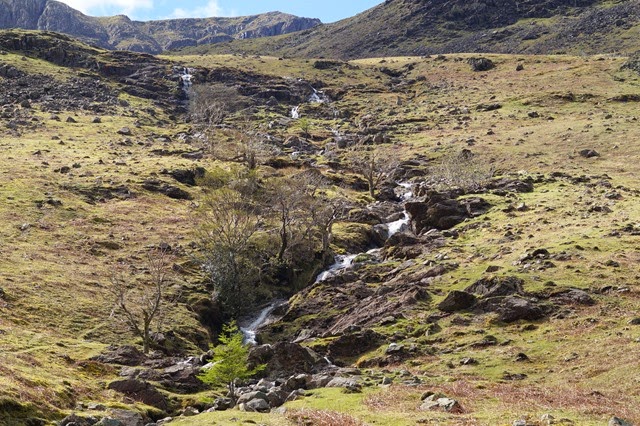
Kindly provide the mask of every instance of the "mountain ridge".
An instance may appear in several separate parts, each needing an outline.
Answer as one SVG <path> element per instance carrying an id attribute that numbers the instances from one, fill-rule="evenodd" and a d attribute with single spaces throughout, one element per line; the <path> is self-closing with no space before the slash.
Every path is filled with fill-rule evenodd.
<path id="1" fill-rule="evenodd" d="M 533 0 L 522 2 L 511 0 L 479 0 L 474 2 L 435 0 L 422 1 L 408 0 L 389 0 L 353 17 L 334 23 L 323 25 L 293 34 L 262 40 L 239 40 L 210 47 L 210 53 L 247 53 L 299 57 L 330 57 L 338 59 L 352 59 L 387 56 L 417 56 L 435 54 L 460 53 L 556 54 L 597 54 L 601 53 L 628 54 L 638 50 L 637 35 L 640 24 L 640 3 L 636 0 L 615 1 L 599 0 Z M 203 54 L 207 47 L 193 50 Z"/>
<path id="2" fill-rule="evenodd" d="M 139 52 L 156 54 L 166 50 L 236 39 L 278 35 L 310 28 L 321 23 L 318 19 L 298 17 L 280 12 L 271 12 L 263 14 L 231 18 L 203 18 L 173 19 L 145 22 L 132 20 L 123 14 L 110 17 L 94 17 L 86 15 L 60 2 L 53 0 L 0 0 L 0 29 L 19 28 L 31 30 L 43 30 L 59 32 L 76 37 L 82 41 L 104 48 L 114 50 L 130 50 Z"/>

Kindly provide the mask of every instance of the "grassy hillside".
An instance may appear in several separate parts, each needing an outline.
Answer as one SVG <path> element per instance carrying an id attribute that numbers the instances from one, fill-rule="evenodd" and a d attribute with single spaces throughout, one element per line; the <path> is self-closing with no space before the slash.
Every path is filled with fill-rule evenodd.
<path id="1" fill-rule="evenodd" d="M 427 282 L 429 298 L 389 313 L 393 320 L 365 326 L 385 337 L 373 350 L 341 362 L 356 366 L 366 386 L 362 394 L 345 394 L 335 389 L 311 390 L 306 398 L 286 404 L 287 412 L 262 415 L 230 411 L 177 419 L 174 424 L 238 424 L 238 420 L 266 424 L 302 424 L 301 415 L 315 419 L 330 411 L 337 424 L 413 424 L 417 423 L 507 425 L 525 417 L 533 425 L 545 414 L 581 425 L 600 425 L 614 415 L 639 423 L 635 349 L 640 331 L 632 322 L 638 313 L 638 269 L 637 236 L 640 217 L 637 152 L 640 76 L 621 67 L 627 59 L 610 57 L 488 55 L 496 68 L 476 73 L 467 62 L 471 55 L 456 54 L 429 58 L 396 56 L 322 65 L 313 60 L 234 55 L 170 57 L 192 69 L 196 77 L 241 90 L 249 107 L 227 117 L 226 126 L 247 122 L 279 141 L 295 135 L 321 151 L 336 135 L 387 134 L 401 159 L 417 161 L 428 175 L 412 179 L 428 183 L 442 157 L 468 149 L 502 176 L 530 180 L 536 189 L 529 193 L 480 193 L 492 206 L 486 215 L 460 223 L 440 247 L 423 246 L 415 256 L 390 249 L 385 259 L 360 269 L 364 282 L 319 286 L 290 299 L 291 322 L 281 321 L 281 333 L 297 334 L 310 318 L 294 317 L 292 312 L 315 306 L 317 316 L 333 312 L 339 292 L 347 299 L 363 285 L 373 291 L 385 286 L 417 284 L 426 270 L 442 264 L 448 271 Z M 191 124 L 171 105 L 135 95 L 128 77 L 108 78 L 94 70 L 66 68 L 19 51 L 0 54 L 0 69 L 18 70 L 0 74 L 1 96 L 7 99 L 1 117 L 0 204 L 2 255 L 0 262 L 0 424 L 22 424 L 29 418 L 59 419 L 70 412 L 99 413 L 122 407 L 158 415 L 153 409 L 106 388 L 120 373 L 122 368 L 89 359 L 112 345 L 141 342 L 111 319 L 110 280 L 121 265 L 134 264 L 135 283 L 146 280 L 145 253 L 166 243 L 176 252 L 174 295 L 162 327 L 172 355 L 199 356 L 209 343 L 209 332 L 197 313 L 211 296 L 196 268 L 191 268 L 195 205 L 201 202 L 205 190 L 177 182 L 165 171 L 233 166 L 214 159 L 196 138 Z M 525 290 L 546 301 L 561 289 L 582 288 L 594 301 L 593 305 L 554 302 L 557 309 L 541 320 L 504 323 L 491 314 L 458 313 L 441 317 L 437 306 L 452 289 L 460 290 L 486 276 L 489 265 L 496 275 L 523 278 Z M 314 164 L 337 185 L 327 190 L 345 194 L 356 211 L 373 202 L 351 173 L 332 159 L 315 152 L 291 157 L 292 148 L 281 147 L 285 167 L 262 163 L 256 171 L 263 183 Z M 28 101 L 19 92 L 45 76 L 54 100 L 100 79 L 100 99 L 78 94 L 69 102 L 54 106 L 46 96 Z M 462 414 L 418 410 L 422 392 L 438 391 L 461 402 Z M 206 405 L 213 393 L 180 394 L 158 385 L 175 406 Z M 148 179 L 155 179 L 188 192 L 193 200 L 177 200 L 149 190 Z M 390 342 L 416 349 L 407 357 L 384 364 Z M 302 342 L 321 351 L 340 335 L 320 335 Z M 312 89 L 322 90 L 332 99 L 327 105 L 304 102 Z M 277 94 L 284 87 L 292 92 L 290 100 L 270 101 L 263 89 Z M 551 257 L 527 259 L 526 254 L 544 247 Z M 344 225 L 337 227 L 337 241 L 351 239 Z M 584 148 L 598 151 L 599 157 L 585 158 L 579 154 Z M 303 121 L 290 119 L 291 108 L 298 106 Z M 95 412 L 85 408 L 95 401 L 105 405 Z M 384 376 L 393 379 L 391 386 L 378 386 Z M 519 353 L 527 354 L 529 362 L 516 362 Z M 421 379 L 420 385 L 406 383 L 408 377 Z M 361 308 L 356 301 L 340 309 Z M 478 363 L 460 363 L 470 357 Z M 131 134 L 117 133 L 126 126 Z"/>

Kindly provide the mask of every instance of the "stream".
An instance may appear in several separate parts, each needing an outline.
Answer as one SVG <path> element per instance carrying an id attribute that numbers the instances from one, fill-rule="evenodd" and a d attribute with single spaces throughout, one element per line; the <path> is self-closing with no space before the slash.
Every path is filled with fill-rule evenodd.
<path id="1" fill-rule="evenodd" d="M 353 266 L 354 259 L 361 255 L 376 255 L 380 252 L 381 248 L 374 248 L 364 253 L 341 255 L 336 256 L 335 261 L 329 268 L 322 272 L 317 276 L 315 281 L 316 283 L 324 281 Z M 403 215 L 400 219 L 383 224 L 387 227 L 389 238 L 399 232 L 406 230 L 409 226 L 410 220 L 408 213 L 404 210 Z M 397 185 L 405 190 L 400 197 L 403 203 L 413 198 L 412 184 L 407 182 L 397 183 Z"/>
<path id="2" fill-rule="evenodd" d="M 309 85 L 313 92 L 308 99 L 307 102 L 312 104 L 323 103 L 329 103 L 329 99 L 324 93 L 323 91 L 319 91 L 313 87 Z M 300 105 L 296 105 L 291 110 L 290 115 L 292 119 L 299 119 L 300 115 L 299 108 L 300 110 Z"/>
<path id="3" fill-rule="evenodd" d="M 287 302 L 283 300 L 275 300 L 254 315 L 239 323 L 240 329 L 243 334 L 245 344 L 256 345 L 257 343 L 256 337 L 258 329 L 264 325 L 268 321 L 273 310 L 282 304 Z M 315 283 L 323 282 L 347 269 L 351 268 L 355 259 L 361 255 L 376 255 L 381 252 L 381 248 L 374 248 L 364 253 L 337 255 L 333 264 L 316 276 Z M 400 219 L 385 224 L 388 230 L 388 237 L 405 230 L 409 225 L 410 219 L 408 213 L 404 210 L 403 215 Z M 403 203 L 413 198 L 412 184 L 406 182 L 398 183 L 398 187 L 403 188 L 404 192 L 400 196 Z"/>

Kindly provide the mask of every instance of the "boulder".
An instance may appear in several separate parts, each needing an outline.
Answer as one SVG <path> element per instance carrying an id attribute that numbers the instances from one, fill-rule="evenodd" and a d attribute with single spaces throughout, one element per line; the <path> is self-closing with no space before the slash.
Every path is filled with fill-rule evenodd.
<path id="1" fill-rule="evenodd" d="M 508 323 L 520 320 L 536 320 L 541 319 L 544 315 L 544 311 L 536 304 L 526 299 L 515 296 L 507 296 L 505 297 L 493 297 L 481 300 L 475 305 L 474 310 L 481 313 L 497 313 L 499 321 Z"/>
<path id="2" fill-rule="evenodd" d="M 139 413 L 132 411 L 120 409 L 111 409 L 109 412 L 109 417 L 116 420 L 120 422 L 122 426 L 145 426 L 145 418 Z"/>
<path id="3" fill-rule="evenodd" d="M 423 402 L 420 407 L 420 410 L 426 411 L 431 410 L 440 410 L 452 413 L 458 414 L 463 412 L 462 406 L 454 399 L 442 396 L 439 394 L 433 394 L 423 399 Z"/>
<path id="4" fill-rule="evenodd" d="M 332 358 L 349 358 L 361 355 L 369 351 L 378 347 L 384 339 L 384 336 L 370 329 L 366 329 L 368 330 L 352 333 L 342 335 L 328 345 L 327 350 L 328 356 Z"/>
<path id="5" fill-rule="evenodd" d="M 360 383 L 355 379 L 351 378 L 339 377 L 335 377 L 325 386 L 328 388 L 341 388 L 349 390 L 353 392 L 358 392 L 362 387 Z"/>
<path id="6" fill-rule="evenodd" d="M 584 149 L 580 151 L 579 150 L 579 155 L 585 158 L 590 158 L 599 157 L 600 155 L 598 152 L 592 149 Z"/>
<path id="7" fill-rule="evenodd" d="M 240 396 L 237 401 L 237 404 L 242 404 L 257 399 L 261 399 L 265 401 L 269 401 L 268 400 L 267 394 L 259 391 L 255 391 L 251 392 L 245 393 L 241 395 Z"/>
<path id="8" fill-rule="evenodd" d="M 170 198 L 182 200 L 189 200 L 193 199 L 192 195 L 188 192 L 177 187 L 160 181 L 155 179 L 147 179 L 142 183 L 142 187 L 148 191 L 162 193 Z"/>
<path id="9" fill-rule="evenodd" d="M 220 397 L 215 399 L 214 403 L 212 408 L 216 411 L 224 411 L 233 408 L 233 401 L 229 398 Z"/>
<path id="10" fill-rule="evenodd" d="M 124 394 L 128 397 L 136 401 L 142 402 L 146 404 L 157 408 L 166 412 L 169 408 L 169 403 L 162 393 L 157 390 L 154 386 L 147 382 L 135 379 L 126 379 L 112 382 L 108 386 L 108 388 Z"/>
<path id="11" fill-rule="evenodd" d="M 326 387 L 326 385 L 334 378 L 328 374 L 324 374 L 320 373 L 322 374 L 316 374 L 312 376 L 312 378 L 308 384 L 308 388 L 310 389 L 314 389 Z"/>
<path id="12" fill-rule="evenodd" d="M 61 426 L 90 426 L 96 424 L 96 419 L 88 417 L 81 417 L 74 413 L 62 419 L 59 424 Z"/>
<path id="13" fill-rule="evenodd" d="M 191 186 L 195 186 L 197 183 L 197 179 L 204 177 L 206 173 L 205 169 L 201 167 L 197 167 L 193 169 L 176 169 L 168 172 L 174 179 L 183 184 Z"/>
<path id="14" fill-rule="evenodd" d="M 550 297 L 553 301 L 561 304 L 570 305 L 582 305 L 591 306 L 596 303 L 594 299 L 585 291 L 580 289 L 572 288 L 570 289 L 564 290 L 554 293 Z"/>
<path id="15" fill-rule="evenodd" d="M 472 218 L 484 213 L 490 208 L 490 204 L 483 199 L 478 197 L 468 198 L 460 200 L 454 198 L 450 198 L 449 194 L 432 192 L 427 195 L 427 201 L 406 202 L 405 208 L 410 217 L 414 232 L 418 235 L 424 231 L 432 229 L 437 229 L 442 230 L 449 229 L 462 222 L 467 218 Z"/>
<path id="16" fill-rule="evenodd" d="M 109 417 L 104 417 L 93 426 L 124 426 L 124 425 L 120 420 Z"/>
<path id="17" fill-rule="evenodd" d="M 469 58 L 467 61 L 471 67 L 473 71 L 479 72 L 482 71 L 487 71 L 495 68 L 495 64 L 490 59 L 481 57 L 479 58 Z"/>
<path id="18" fill-rule="evenodd" d="M 146 358 L 144 354 L 134 346 L 128 345 L 122 346 L 109 346 L 105 352 L 90 359 L 93 360 L 109 364 L 113 364 L 131 366 L 136 366 L 141 364 Z"/>
<path id="19" fill-rule="evenodd" d="M 308 385 L 311 380 L 312 376 L 305 374 L 299 374 L 294 376 L 293 376 L 286 380 L 286 381 L 282 386 L 284 390 L 291 391 L 299 389 L 307 389 Z"/>
<path id="20" fill-rule="evenodd" d="M 462 310 L 467 309 L 474 305 L 476 301 L 476 297 L 472 294 L 464 291 L 451 290 L 443 301 L 439 303 L 437 308 L 445 312 L 453 312 Z"/>
<path id="21" fill-rule="evenodd" d="M 609 420 L 608 425 L 609 426 L 633 426 L 633 424 L 622 419 L 617 417 L 613 417 Z"/>
<path id="22" fill-rule="evenodd" d="M 269 404 L 266 400 L 262 399 L 253 399 L 245 403 L 239 405 L 241 411 L 251 412 L 255 412 L 268 413 L 271 408 Z"/>
<path id="23" fill-rule="evenodd" d="M 506 194 L 507 192 L 528 193 L 533 192 L 534 188 L 533 182 L 514 179 L 504 178 L 494 180 L 487 185 L 487 189 L 493 190 L 499 194 Z"/>
<path id="24" fill-rule="evenodd" d="M 269 378 L 274 378 L 288 376 L 292 374 L 311 373 L 327 365 L 327 362 L 318 354 L 312 350 L 295 343 L 283 342 L 279 342 L 273 345 L 266 345 L 258 346 L 252 349 L 249 355 L 249 363 L 254 366 L 261 364 L 266 364 L 265 372 Z"/>
<path id="25" fill-rule="evenodd" d="M 191 393 L 200 391 L 205 389 L 207 387 L 196 377 L 200 372 L 200 366 L 188 363 L 189 362 L 181 362 L 179 363 L 164 369 L 160 372 L 160 378 L 162 385 L 175 391 L 182 393 Z"/>
<path id="26" fill-rule="evenodd" d="M 483 297 L 487 297 L 508 296 L 516 294 L 523 294 L 523 287 L 524 281 L 519 278 L 511 276 L 505 277 L 495 277 L 483 278 L 477 281 L 465 289 L 465 291 Z"/>
<path id="27" fill-rule="evenodd" d="M 278 407 L 285 403 L 290 393 L 279 387 L 277 387 L 270 390 L 267 394 L 267 400 L 271 407 Z"/>

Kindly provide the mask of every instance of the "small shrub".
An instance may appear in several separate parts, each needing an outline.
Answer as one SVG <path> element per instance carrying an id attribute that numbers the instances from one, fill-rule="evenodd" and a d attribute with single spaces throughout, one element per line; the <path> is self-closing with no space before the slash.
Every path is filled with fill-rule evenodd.
<path id="1" fill-rule="evenodd" d="M 470 151 L 466 149 L 457 154 L 450 154 L 443 157 L 440 163 L 430 171 L 435 189 L 440 190 L 444 190 L 454 188 L 460 188 L 466 192 L 473 192 L 478 190 L 485 186 L 493 176 L 494 172 L 494 167 Z"/>

